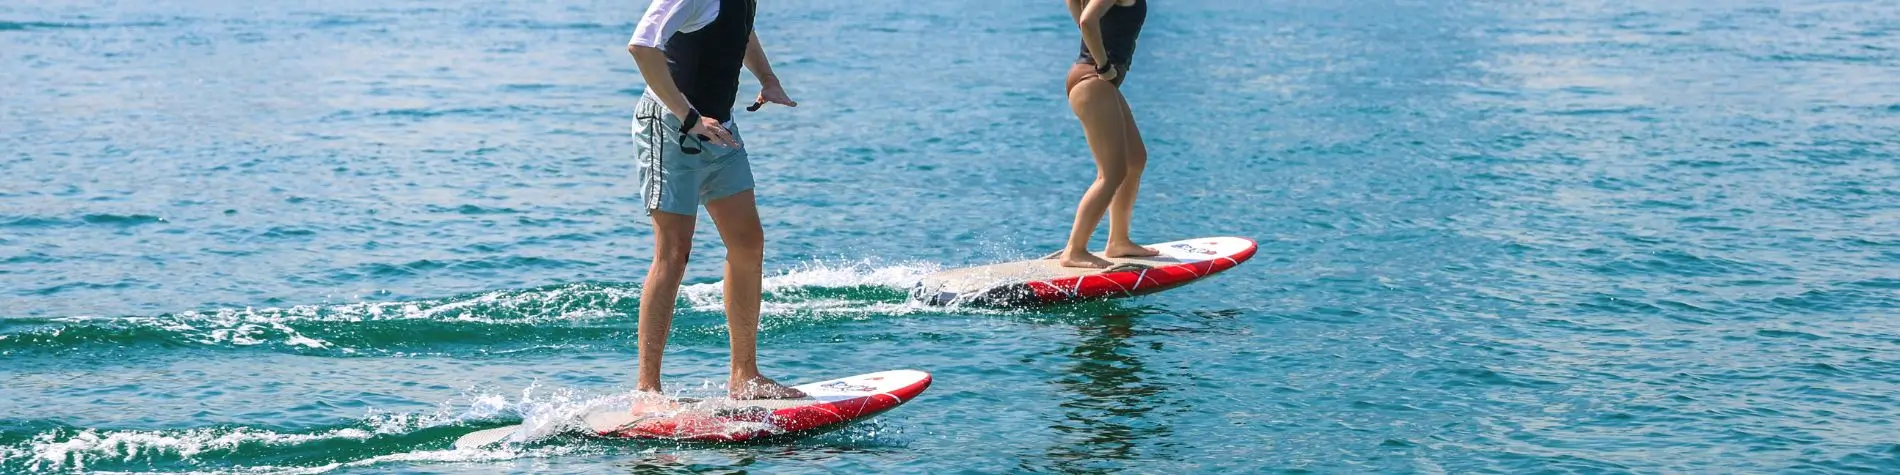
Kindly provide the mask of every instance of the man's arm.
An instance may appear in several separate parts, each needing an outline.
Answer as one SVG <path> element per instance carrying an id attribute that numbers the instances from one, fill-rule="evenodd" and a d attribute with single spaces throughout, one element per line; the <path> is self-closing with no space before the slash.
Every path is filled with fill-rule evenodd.
<path id="1" fill-rule="evenodd" d="M 671 35 L 681 30 L 696 15 L 709 5 L 705 0 L 653 0 L 637 26 L 633 37 L 629 40 L 628 51 L 634 58 L 650 93 L 684 124 L 689 128 L 688 132 L 705 137 L 723 146 L 734 147 L 740 146 L 716 120 L 703 116 L 696 120 L 688 121 L 693 115 L 693 107 L 673 80 L 665 54 L 660 48 Z"/>
<path id="2" fill-rule="evenodd" d="M 755 32 L 750 35 L 744 59 L 744 66 L 752 72 L 762 85 L 776 85 L 778 80 L 771 67 L 761 44 Z"/>
<path id="3" fill-rule="evenodd" d="M 633 56 L 649 90 L 677 117 L 684 120 L 692 107 L 672 79 L 666 57 L 660 48 L 671 35 L 681 30 L 701 6 L 690 0 L 653 0 L 641 18 L 628 45 L 628 51 Z"/>
<path id="4" fill-rule="evenodd" d="M 755 102 L 755 107 L 766 102 L 770 102 L 793 107 L 797 106 L 796 101 L 792 101 L 783 90 L 778 78 L 773 71 L 757 35 L 753 33 L 749 38 L 744 60 L 745 67 L 752 72 L 761 84 L 761 91 L 759 97 Z M 752 108 L 748 110 L 757 110 Z"/>
<path id="5" fill-rule="evenodd" d="M 654 47 L 638 45 L 629 45 L 628 50 L 633 57 L 649 91 L 663 103 L 670 112 L 683 122 L 687 118 L 687 112 L 693 108 L 672 79 L 667 59 L 661 50 Z"/>

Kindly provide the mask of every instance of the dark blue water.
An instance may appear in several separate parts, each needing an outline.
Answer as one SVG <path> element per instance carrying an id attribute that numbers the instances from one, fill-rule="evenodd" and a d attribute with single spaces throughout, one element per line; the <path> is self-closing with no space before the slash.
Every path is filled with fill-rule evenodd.
<path id="1" fill-rule="evenodd" d="M 760 2 L 759 33 L 798 108 L 743 114 L 769 246 L 763 365 L 782 380 L 807 381 L 902 367 L 932 371 L 937 383 L 920 398 L 874 421 L 816 437 L 743 446 L 625 443 L 554 434 L 517 449 L 452 451 L 450 441 L 468 431 L 551 417 L 631 389 L 635 311 L 652 238 L 632 185 L 631 109 L 644 86 L 622 47 L 643 5 L 620 2 L 437 2 L 340 0 L 305 4 L 104 0 L 0 4 L 0 471 L 675 472 L 1900 472 L 1900 272 L 1900 2 L 1866 2 L 1306 2 L 1155 0 L 1126 92 L 1153 153 L 1134 233 L 1145 242 L 1230 234 L 1259 240 L 1259 257 L 1212 280 L 1138 300 L 1037 310 L 930 309 L 905 303 L 904 289 L 932 270 L 1040 255 L 1057 247 L 1093 168 L 1060 87 L 1078 37 L 1059 1 L 863 2 L 796 0 Z M 727 356 L 717 274 L 722 251 L 704 219 L 667 362 L 669 384 L 685 392 L 716 392 Z"/>

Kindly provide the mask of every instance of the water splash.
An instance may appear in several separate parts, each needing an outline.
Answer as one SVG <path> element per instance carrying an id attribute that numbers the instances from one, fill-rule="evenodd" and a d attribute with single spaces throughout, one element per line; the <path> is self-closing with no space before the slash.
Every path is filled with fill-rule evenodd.
<path id="1" fill-rule="evenodd" d="M 640 290 L 635 284 L 586 282 L 527 289 L 507 289 L 438 299 L 261 308 L 198 310 L 152 316 L 83 316 L 37 319 L 15 319 L 0 331 L 0 355 L 63 354 L 143 345 L 269 350 L 311 355 L 362 356 L 424 352 L 512 353 L 534 349 L 567 349 L 627 337 L 637 320 Z M 768 331 L 841 320 L 947 311 L 910 302 L 907 289 L 940 266 L 926 263 L 882 264 L 867 260 L 843 263 L 810 262 L 763 279 L 762 324 Z M 724 310 L 723 282 L 707 282 L 681 286 L 682 325 L 696 317 L 714 317 L 703 333 L 724 331 L 717 318 Z M 961 312 L 993 313 L 981 309 L 952 309 Z"/>
<path id="2" fill-rule="evenodd" d="M 879 265 L 876 261 L 864 260 L 855 262 L 838 264 L 819 262 L 806 263 L 781 274 L 764 278 L 761 287 L 766 304 L 775 308 L 761 310 L 764 314 L 791 313 L 800 308 L 799 303 L 808 302 L 845 291 L 855 290 L 873 292 L 905 291 L 925 276 L 940 269 L 938 265 L 923 263 L 906 263 L 894 265 Z M 723 307 L 723 281 L 682 286 L 680 294 L 695 311 L 720 311 Z"/>
<path id="3" fill-rule="evenodd" d="M 245 453 L 291 452 L 291 456 L 320 456 L 325 447 L 336 447 L 340 444 L 363 445 L 377 439 L 400 441 L 426 429 L 456 422 L 452 419 L 416 414 L 373 414 L 355 424 L 306 432 L 281 432 L 255 427 L 206 427 L 171 430 L 122 430 L 58 427 L 39 432 L 19 442 L 0 446 L 0 471 L 88 471 L 132 468 L 197 467 Z M 311 448 L 302 454 L 295 453 L 301 447 Z"/>
<path id="4" fill-rule="evenodd" d="M 75 472 L 209 469 L 214 472 L 318 473 L 398 462 L 474 462 L 555 456 L 589 448 L 588 444 L 544 443 L 580 431 L 576 422 L 582 413 L 622 406 L 630 401 L 625 393 L 591 394 L 569 388 L 545 389 L 534 383 L 511 398 L 493 391 L 473 390 L 440 404 L 435 411 L 415 413 L 379 413 L 375 411 L 355 423 L 305 432 L 282 432 L 258 427 L 228 426 L 148 430 L 77 428 L 53 425 L 16 440 L 0 439 L 0 472 Z M 477 449 L 442 448 L 474 427 L 495 422 L 517 422 L 526 428 L 515 437 L 513 444 Z M 228 459 L 261 459 L 291 462 L 284 465 L 220 467 Z M 22 432 L 19 427 L 7 427 L 0 434 Z"/>

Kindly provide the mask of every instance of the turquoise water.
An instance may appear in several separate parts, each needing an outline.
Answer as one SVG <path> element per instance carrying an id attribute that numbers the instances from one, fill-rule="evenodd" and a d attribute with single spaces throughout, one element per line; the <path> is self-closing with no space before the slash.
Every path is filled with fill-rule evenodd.
<path id="1" fill-rule="evenodd" d="M 506 424 L 540 422 L 631 389 L 635 311 L 651 238 L 631 182 L 630 111 L 643 85 L 622 47 L 641 6 L 626 2 L 89 2 L 0 3 L 0 370 L 0 471 L 421 472 L 1314 472 L 1900 472 L 1900 185 L 1900 3 L 1880 2 L 1497 2 L 1156 0 L 1126 92 L 1154 152 L 1135 232 L 1145 242 L 1231 234 L 1260 241 L 1259 257 L 1214 279 L 1143 299 L 1038 310 L 927 309 L 905 304 L 904 288 L 931 270 L 1040 255 L 1055 248 L 1092 170 L 1060 88 L 1077 39 L 1059 2 L 761 1 L 760 33 L 799 108 L 744 114 L 769 245 L 763 365 L 782 380 L 807 381 L 902 367 L 932 371 L 936 384 L 920 398 L 872 422 L 809 438 L 740 446 L 625 443 L 550 434 L 518 449 L 451 451 L 456 435 Z M 721 251 L 705 219 L 667 361 L 668 382 L 686 393 L 716 392 L 726 352 L 717 273 Z"/>

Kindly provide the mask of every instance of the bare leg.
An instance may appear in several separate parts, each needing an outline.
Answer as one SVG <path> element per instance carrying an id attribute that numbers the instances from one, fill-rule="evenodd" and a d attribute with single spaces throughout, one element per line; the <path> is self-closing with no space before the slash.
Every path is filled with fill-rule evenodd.
<path id="1" fill-rule="evenodd" d="M 1114 85 L 1097 77 L 1090 77 L 1082 80 L 1070 90 L 1069 100 L 1072 108 L 1084 126 L 1085 136 L 1097 166 L 1098 175 L 1079 203 L 1069 239 L 1060 260 L 1061 265 L 1069 267 L 1105 268 L 1113 264 L 1090 253 L 1087 248 L 1089 239 L 1126 176 L 1126 142 L 1123 137 L 1126 119 L 1119 101 L 1119 92 Z"/>
<path id="2" fill-rule="evenodd" d="M 1109 213 L 1110 219 L 1110 229 L 1108 241 L 1104 254 L 1109 257 L 1142 257 L 1159 255 L 1158 251 L 1140 245 L 1131 240 L 1129 234 L 1134 206 L 1147 160 L 1147 152 L 1133 114 L 1123 96 L 1117 94 L 1116 98 L 1126 118 L 1126 131 L 1124 135 L 1127 149 L 1126 176 L 1113 198 Z"/>
<path id="3" fill-rule="evenodd" d="M 654 210 L 651 214 L 654 223 L 655 235 L 654 258 L 642 289 L 637 330 L 637 391 L 657 395 L 661 390 L 660 378 L 662 357 L 670 331 L 677 294 L 690 253 L 692 235 L 696 224 L 695 217 Z"/>
<path id="4" fill-rule="evenodd" d="M 805 397 L 802 392 L 784 386 L 761 375 L 757 365 L 757 336 L 759 325 L 764 238 L 753 191 L 749 190 L 708 202 L 706 206 L 728 251 L 725 267 L 724 298 L 731 350 L 731 369 L 728 388 L 729 396 L 734 399 L 776 399 Z"/>

